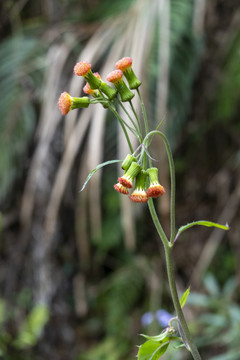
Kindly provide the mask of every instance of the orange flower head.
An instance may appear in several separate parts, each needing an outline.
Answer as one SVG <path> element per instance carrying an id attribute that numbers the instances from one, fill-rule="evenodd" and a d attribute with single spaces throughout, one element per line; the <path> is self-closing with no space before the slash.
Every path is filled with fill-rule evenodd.
<path id="1" fill-rule="evenodd" d="M 129 194 L 128 189 L 120 183 L 118 183 L 114 185 L 115 190 L 122 194 L 126 195 Z"/>
<path id="2" fill-rule="evenodd" d="M 106 80 L 114 84 L 118 82 L 122 81 L 123 73 L 121 70 L 115 70 L 113 71 L 107 75 Z"/>
<path id="3" fill-rule="evenodd" d="M 135 188 L 133 192 L 129 197 L 132 202 L 145 203 L 148 201 L 148 196 L 145 190 L 145 187 L 147 175 L 146 171 L 142 170 L 138 173 L 138 174 L 136 178 Z"/>
<path id="4" fill-rule="evenodd" d="M 158 183 L 157 182 L 154 186 L 154 184 L 150 185 L 147 191 L 148 198 L 149 197 L 156 198 L 162 196 L 165 192 L 165 190 L 163 186 Z"/>
<path id="5" fill-rule="evenodd" d="M 121 59 L 115 64 L 116 69 L 121 70 L 123 72 L 129 69 L 132 65 L 132 58 L 128 57 L 125 57 Z"/>
<path id="6" fill-rule="evenodd" d="M 121 59 L 115 64 L 116 69 L 121 70 L 123 73 L 128 83 L 130 89 L 136 89 L 141 85 L 141 81 L 137 78 L 132 68 L 132 59 L 129 57 L 125 57 Z"/>
<path id="7" fill-rule="evenodd" d="M 107 75 L 107 80 L 112 83 L 114 84 L 120 95 L 121 99 L 123 102 L 130 101 L 134 96 L 134 95 L 128 88 L 122 78 L 123 78 L 123 72 L 120 70 L 115 70 L 113 71 Z"/>
<path id="8" fill-rule="evenodd" d="M 75 65 L 74 70 L 75 75 L 82 76 L 86 76 L 91 70 L 91 64 L 85 61 L 80 61 L 82 62 L 79 62 Z"/>
<path id="9" fill-rule="evenodd" d="M 135 178 L 141 169 L 140 165 L 138 164 L 136 163 L 138 162 L 133 161 L 128 169 L 127 169 L 122 177 L 118 177 L 118 182 L 124 186 L 124 187 L 128 188 L 132 188 L 133 186 L 133 182 Z"/>
<path id="10" fill-rule="evenodd" d="M 66 115 L 71 109 L 73 103 L 73 99 L 67 92 L 63 92 L 60 96 L 58 102 L 59 108 L 63 115 Z"/>
<path id="11" fill-rule="evenodd" d="M 124 186 L 124 187 L 128 188 L 132 188 L 133 186 L 133 179 L 132 181 L 131 177 L 123 175 L 122 177 L 118 177 L 118 182 Z"/>
<path id="12" fill-rule="evenodd" d="M 133 192 L 129 197 L 132 202 L 142 203 L 146 203 L 148 201 L 148 197 L 146 191 L 140 188 L 138 188 L 133 191 Z"/>
<path id="13" fill-rule="evenodd" d="M 149 197 L 156 198 L 163 195 L 165 192 L 165 190 L 163 186 L 161 185 L 160 184 L 158 180 L 158 170 L 156 167 L 152 167 L 147 170 L 147 172 L 149 179 L 149 183 L 150 183 L 149 187 L 147 191 L 147 194 Z"/>
<path id="14" fill-rule="evenodd" d="M 63 115 L 67 115 L 70 110 L 72 110 L 80 108 L 86 108 L 89 106 L 90 102 L 90 101 L 89 97 L 74 97 L 70 96 L 67 92 L 64 92 L 60 95 L 58 103 L 59 107 L 59 108 Z"/>

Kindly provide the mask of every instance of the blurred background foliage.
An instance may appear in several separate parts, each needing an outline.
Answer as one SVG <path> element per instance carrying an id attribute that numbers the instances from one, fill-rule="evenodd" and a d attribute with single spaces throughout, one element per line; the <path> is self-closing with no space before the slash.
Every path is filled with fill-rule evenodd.
<path id="1" fill-rule="evenodd" d="M 172 312 L 163 260 L 156 235 L 146 208 L 132 205 L 112 189 L 119 171 L 115 165 L 95 174 L 83 193 L 78 193 L 87 175 L 99 162 L 124 157 L 128 151 L 117 124 L 108 112 L 97 106 L 83 111 L 74 111 L 63 120 L 57 106 L 58 96 L 65 90 L 76 96 L 81 95 L 83 82 L 72 75 L 73 66 L 80 59 L 91 62 L 95 71 L 100 71 L 103 77 L 112 70 L 116 61 L 123 56 L 132 56 L 135 71 L 143 82 L 142 91 L 152 129 L 162 121 L 161 127 L 168 133 L 176 161 L 177 189 L 177 226 L 200 218 L 229 224 L 232 230 L 225 234 L 218 230 L 190 229 L 176 246 L 176 265 L 178 288 L 183 292 L 190 283 L 192 291 L 186 313 L 204 359 L 229 360 L 239 359 L 240 299 L 239 191 L 240 135 L 239 109 L 240 99 L 240 5 L 238 0 L 163 0 L 113 0 L 46 0 L 39 2 L 31 0 L 7 0 L 0 3 L 0 201 L 1 207 L 0 232 L 0 357 L 7 359 L 70 359 L 87 360 L 93 358 L 111 360 L 135 358 L 137 352 L 136 345 L 142 341 L 138 334 L 148 331 L 153 334 L 161 331 L 162 327 L 154 322 L 146 329 L 141 326 L 141 317 L 145 312 L 163 309 Z M 154 158 L 159 159 L 160 181 L 169 190 L 168 172 L 161 144 L 155 142 L 153 150 Z M 168 229 L 169 204 L 168 192 L 158 205 L 159 215 L 164 227 Z M 171 349 L 165 359 L 186 359 L 188 355 L 180 350 L 176 353 Z"/>

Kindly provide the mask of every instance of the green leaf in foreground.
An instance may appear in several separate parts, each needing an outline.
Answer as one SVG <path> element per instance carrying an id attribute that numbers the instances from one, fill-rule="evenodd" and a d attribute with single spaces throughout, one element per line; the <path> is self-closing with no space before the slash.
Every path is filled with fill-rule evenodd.
<path id="1" fill-rule="evenodd" d="M 87 184 L 91 178 L 95 173 L 98 170 L 107 165 L 114 164 L 112 163 L 122 162 L 122 160 L 111 160 L 100 164 L 94 169 L 90 172 L 80 191 L 80 192 L 84 190 Z"/>
<path id="2" fill-rule="evenodd" d="M 191 227 L 198 225 L 208 227 L 214 227 L 219 228 L 225 230 L 229 230 L 229 228 L 228 224 L 224 225 L 223 225 L 216 223 L 208 221 L 203 220 L 199 220 L 180 227 L 177 233 L 175 240 L 176 241 L 182 232 L 186 230 Z"/>
<path id="3" fill-rule="evenodd" d="M 138 360 L 158 360 L 166 351 L 170 342 L 176 340 L 181 340 L 180 338 L 171 336 L 166 337 L 160 341 L 153 340 L 149 340 L 147 341 L 139 347 L 138 356 Z"/>
<path id="4" fill-rule="evenodd" d="M 188 287 L 188 288 L 183 294 L 180 299 L 180 303 L 182 309 L 183 308 L 185 304 L 190 293 L 190 287 Z"/>
<path id="5" fill-rule="evenodd" d="M 138 360 L 158 360 L 166 351 L 168 347 L 169 343 L 170 342 L 165 343 L 161 343 L 154 341 L 150 340 L 141 345 L 138 352 Z"/>

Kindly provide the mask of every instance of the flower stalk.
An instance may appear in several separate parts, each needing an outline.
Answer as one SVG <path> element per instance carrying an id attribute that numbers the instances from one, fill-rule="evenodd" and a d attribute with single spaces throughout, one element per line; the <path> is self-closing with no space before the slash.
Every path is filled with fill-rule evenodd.
<path id="1" fill-rule="evenodd" d="M 201 357 L 194 343 L 182 310 L 177 291 L 175 279 L 173 255 L 173 247 L 176 240 L 179 236 L 181 232 L 194 225 L 213 226 L 219 227 L 228 231 L 228 227 L 210 222 L 202 221 L 198 221 L 187 225 L 180 228 L 176 237 L 175 218 L 175 168 L 171 149 L 166 135 L 162 132 L 157 130 L 149 131 L 147 115 L 143 100 L 139 90 L 141 82 L 136 76 L 132 68 L 132 58 L 126 57 L 119 60 L 115 65 L 116 69 L 108 74 L 107 80 L 113 84 L 115 89 L 105 83 L 100 77 L 99 73 L 92 73 L 91 66 L 88 62 L 84 61 L 77 63 L 74 68 L 74 73 L 79 76 L 83 76 L 87 82 L 84 88 L 84 93 L 93 97 L 92 101 L 87 97 L 78 98 L 72 97 L 66 92 L 62 93 L 59 99 L 59 108 L 63 115 L 67 115 L 69 111 L 77 108 L 88 107 L 89 105 L 98 103 L 111 111 L 120 123 L 128 144 L 130 152 L 126 157 L 122 163 L 123 175 L 118 178 L 118 182 L 114 185 L 114 189 L 122 195 L 129 195 L 130 201 L 138 203 L 147 203 L 153 222 L 164 248 L 168 280 L 172 301 L 177 315 L 176 319 L 178 323 L 180 336 L 185 346 L 191 353 L 194 360 L 201 360 Z M 151 138 L 156 135 L 160 136 L 164 144 L 168 158 L 171 188 L 170 205 L 170 225 L 171 231 L 169 240 L 166 235 L 158 218 L 153 201 L 154 198 L 164 195 L 165 191 L 164 187 L 159 183 L 158 176 L 158 169 L 152 166 L 153 159 L 149 153 L 149 147 L 151 142 Z M 138 95 L 142 111 L 142 120 L 138 115 L 131 100 L 136 95 L 130 90 L 135 90 Z M 139 145 L 135 151 L 129 138 L 128 131 L 132 132 L 134 136 L 138 139 Z M 118 106 L 120 106 L 132 124 L 133 128 L 118 114 Z M 129 102 L 135 121 L 122 103 Z M 103 166 L 109 163 L 117 162 L 119 160 L 113 160 L 106 163 L 100 164 L 99 167 Z M 123 76 L 126 78 L 128 85 L 123 81 Z M 143 132 L 141 123 L 145 124 Z M 166 330 L 166 336 L 171 333 Z M 170 331 L 175 331 L 172 327 Z M 83 188 L 86 186 L 87 179 Z M 98 169 L 96 168 L 92 173 Z"/>

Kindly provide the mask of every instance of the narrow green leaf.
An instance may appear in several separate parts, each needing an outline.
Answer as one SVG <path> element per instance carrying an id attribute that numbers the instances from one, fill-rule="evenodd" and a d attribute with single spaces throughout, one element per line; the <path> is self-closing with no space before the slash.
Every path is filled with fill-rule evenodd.
<path id="1" fill-rule="evenodd" d="M 190 293 L 190 287 L 188 287 L 188 288 L 183 294 L 180 299 L 180 303 L 182 309 L 183 308 L 185 304 Z"/>
<path id="2" fill-rule="evenodd" d="M 107 165 L 108 165 L 115 163 L 124 161 L 122 160 L 111 160 L 106 162 L 105 162 L 98 165 L 95 169 L 90 172 L 80 191 L 80 192 L 84 190 L 87 184 L 96 171 Z"/>
<path id="3" fill-rule="evenodd" d="M 227 223 L 225 224 L 227 225 L 223 225 L 216 223 L 213 222 L 202 220 L 198 221 L 196 221 L 180 227 L 177 233 L 175 240 L 176 241 L 178 237 L 179 237 L 181 233 L 191 227 L 198 225 L 208 227 L 216 227 L 225 230 L 229 230 L 229 227 Z"/>

